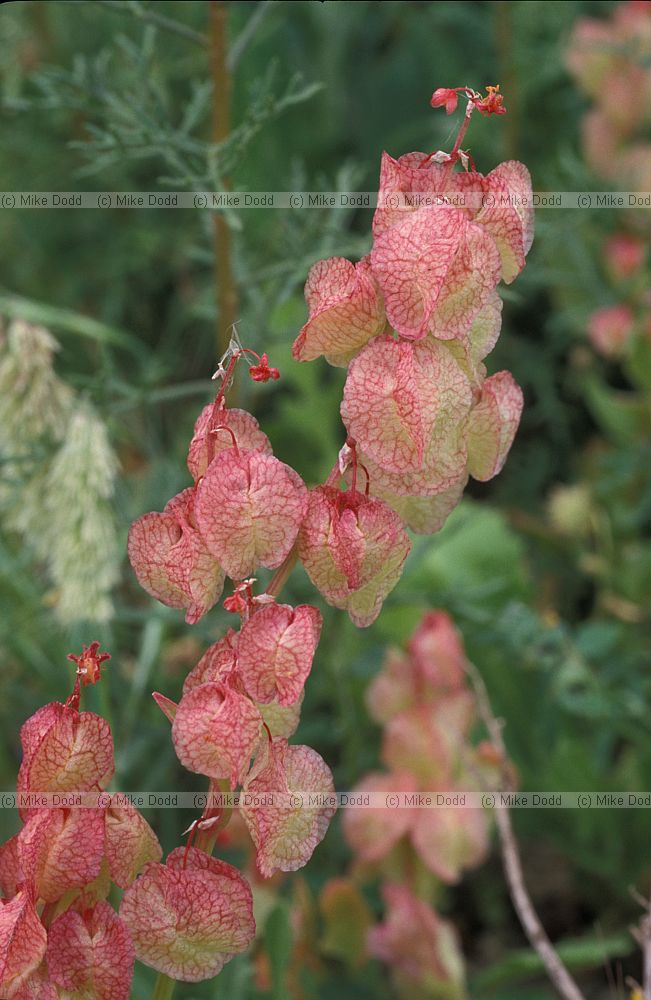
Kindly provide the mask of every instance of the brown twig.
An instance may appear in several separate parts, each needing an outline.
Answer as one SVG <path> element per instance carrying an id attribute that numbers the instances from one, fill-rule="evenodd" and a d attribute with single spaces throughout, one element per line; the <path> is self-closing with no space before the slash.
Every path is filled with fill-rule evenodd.
<path id="1" fill-rule="evenodd" d="M 495 818 L 499 837 L 504 870 L 510 897 L 526 936 L 541 960 L 551 981 L 559 994 L 565 1000 L 584 1000 L 582 993 L 555 950 L 539 919 L 525 885 L 520 855 L 509 812 L 502 800 L 498 791 L 495 797 Z M 494 716 L 486 687 L 480 673 L 472 663 L 466 662 L 466 669 L 474 690 L 480 716 L 487 730 L 490 741 L 502 761 L 508 760 L 500 723 Z"/>
<path id="2" fill-rule="evenodd" d="M 224 0 L 210 0 L 210 61 L 213 86 L 213 115 L 212 138 L 216 145 L 224 142 L 230 133 L 231 119 L 231 79 L 227 62 L 228 55 L 227 34 L 228 8 Z M 232 268 L 232 248 L 231 231 L 224 214 L 215 211 L 214 218 L 215 261 L 215 278 L 217 294 L 218 319 L 217 324 L 217 356 L 221 357 L 227 350 L 236 316 L 237 303 Z M 221 178 L 225 189 L 229 186 L 227 178 Z"/>

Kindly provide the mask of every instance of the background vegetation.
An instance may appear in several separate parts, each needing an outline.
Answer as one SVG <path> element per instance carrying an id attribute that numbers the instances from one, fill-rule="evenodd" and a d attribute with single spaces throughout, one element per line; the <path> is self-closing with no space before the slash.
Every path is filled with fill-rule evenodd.
<path id="1" fill-rule="evenodd" d="M 0 8 L 0 189 L 39 191 L 217 189 L 227 177 L 236 190 L 373 190 L 381 153 L 445 147 L 452 125 L 427 105 L 433 87 L 501 83 L 509 113 L 505 118 L 473 121 L 469 144 L 482 172 L 511 156 L 529 164 L 537 191 L 600 188 L 580 158 L 579 126 L 586 105 L 565 70 L 564 54 L 571 26 L 580 15 L 607 16 L 611 3 L 559 2 L 246 2 L 230 4 L 228 22 L 233 87 L 231 133 L 214 146 L 208 3 L 19 3 Z M 597 261 L 600 240 L 618 224 L 614 213 L 550 210 L 538 212 L 536 240 L 523 275 L 506 297 L 504 330 L 490 369 L 510 368 L 526 393 L 524 418 L 505 471 L 493 484 L 475 484 L 439 536 L 417 540 L 403 577 L 373 629 L 362 633 L 330 608 L 297 737 L 318 749 L 334 769 L 338 788 L 347 788 L 377 763 L 378 733 L 364 709 L 363 694 L 388 644 L 403 642 L 426 607 L 451 611 L 487 684 L 523 787 L 531 790 L 650 789 L 651 461 L 648 394 L 629 420 L 633 388 L 618 366 L 599 360 L 586 345 L 585 318 L 598 305 L 610 304 Z M 200 788 L 175 760 L 165 721 L 149 696 L 154 687 L 175 698 L 187 670 L 227 621 L 214 614 L 193 629 L 139 590 L 124 556 L 129 522 L 186 485 L 185 450 L 197 410 L 210 398 L 218 354 L 212 217 L 196 210 L 4 210 L 0 214 L 0 316 L 42 322 L 59 341 L 55 372 L 105 427 L 119 464 L 111 506 L 116 536 L 70 528 L 71 573 L 121 560 L 112 613 L 101 621 L 61 621 L 61 590 L 39 540 L 59 508 L 91 494 L 111 459 L 98 460 L 93 438 L 38 516 L 19 532 L 11 513 L 48 457 L 61 428 L 50 422 L 36 438 L 25 432 L 19 463 L 3 441 L 0 470 L 0 663 L 0 787 L 11 789 L 19 761 L 18 725 L 45 700 L 65 698 L 72 679 L 64 654 L 95 638 L 114 654 L 96 706 L 113 722 L 120 789 Z M 329 468 L 343 436 L 337 409 L 343 374 L 321 362 L 299 367 L 289 349 L 306 313 L 301 288 L 310 264 L 328 254 L 362 255 L 367 249 L 371 210 L 260 210 L 229 215 L 239 334 L 248 346 L 267 351 L 284 378 L 262 389 L 239 383 L 240 401 L 254 409 L 278 453 L 313 483 Z M 639 915 L 628 886 L 649 892 L 651 811 L 516 811 L 514 815 L 532 894 L 552 938 L 585 938 L 595 997 L 612 995 L 625 973 L 640 974 L 627 928 Z M 336 822 L 303 875 L 277 888 L 260 951 L 268 956 L 269 985 L 250 955 L 235 959 L 215 984 L 179 989 L 179 997 L 284 997 L 289 986 L 307 996 L 389 997 L 389 988 L 378 964 L 356 971 L 333 957 L 292 972 L 290 904 L 299 883 L 309 899 L 350 860 Z M 540 1000 L 551 995 L 543 979 L 532 976 L 495 856 L 437 902 L 461 930 L 473 997 Z M 175 846 L 192 817 L 164 809 L 148 815 L 167 850 Z M 287 591 L 293 601 L 312 598 L 308 580 L 296 572 Z M 13 814 L 0 812 L 2 838 L 13 832 Z M 148 995 L 150 978 L 143 971 L 133 996 Z"/>

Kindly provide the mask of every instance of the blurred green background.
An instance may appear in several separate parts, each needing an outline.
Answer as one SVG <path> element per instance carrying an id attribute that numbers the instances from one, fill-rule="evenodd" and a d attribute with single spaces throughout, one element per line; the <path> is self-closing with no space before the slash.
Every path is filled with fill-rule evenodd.
<path id="1" fill-rule="evenodd" d="M 0 7 L 1 189 L 5 191 L 151 191 L 216 189 L 226 176 L 236 190 L 373 190 L 382 154 L 449 147 L 453 123 L 427 104 L 435 86 L 502 84 L 509 115 L 473 121 L 469 141 L 477 167 L 485 173 L 506 157 L 522 159 L 532 171 L 534 191 L 600 188 L 580 157 L 579 128 L 586 105 L 564 68 L 564 49 L 577 17 L 608 15 L 610 2 L 246 2 L 229 4 L 233 94 L 231 136 L 216 150 L 211 144 L 212 95 L 208 48 L 208 3 L 12 3 Z M 326 609 L 326 623 L 296 739 L 320 750 L 344 789 L 377 764 L 379 733 L 366 714 L 362 695 L 388 644 L 405 641 L 424 608 L 443 607 L 452 613 L 487 684 L 523 787 L 535 790 L 648 789 L 650 761 L 651 458 L 648 393 L 585 348 L 585 319 L 596 306 L 611 302 L 598 265 L 599 241 L 619 223 L 614 213 L 539 211 L 535 240 L 525 271 L 505 296 L 504 328 L 488 370 L 511 369 L 526 394 L 522 425 L 503 474 L 490 484 L 475 484 L 439 536 L 416 540 L 404 575 L 372 629 L 360 633 L 343 614 Z M 193 628 L 139 590 L 124 554 L 129 523 L 188 484 L 184 453 L 197 412 L 209 399 L 218 355 L 212 217 L 198 210 L 3 210 L 0 214 L 0 316 L 41 322 L 59 341 L 55 372 L 103 422 L 120 465 L 111 506 L 118 541 L 76 538 L 81 558 L 97 566 L 119 554 L 120 572 L 108 621 L 62 622 L 56 611 L 60 596 L 38 544 L 38 520 L 24 533 L 0 524 L 0 733 L 0 788 L 12 789 L 19 760 L 18 725 L 46 700 L 66 698 L 72 681 L 65 654 L 96 638 L 113 653 L 105 682 L 86 699 L 113 723 L 119 789 L 202 789 L 202 780 L 181 770 L 172 751 L 167 724 L 149 697 L 154 688 L 175 699 L 186 672 L 226 626 L 228 615 L 216 609 Z M 303 367 L 291 361 L 290 346 L 306 315 L 301 288 L 311 263 L 332 253 L 361 257 L 370 246 L 371 210 L 256 210 L 230 215 L 238 331 L 245 345 L 268 352 L 283 379 L 263 388 L 239 381 L 238 401 L 256 413 L 278 454 L 312 483 L 325 474 L 343 440 L 338 408 L 344 373 L 320 361 Z M 639 915 L 628 886 L 649 891 L 651 811 L 551 811 L 514 813 L 533 897 L 553 939 L 588 937 L 591 997 L 615 995 L 613 985 L 640 968 L 626 929 Z M 522 976 L 515 952 L 526 945 L 509 905 L 496 850 L 489 861 L 436 901 L 460 929 L 473 996 L 539 1000 L 552 995 L 542 978 Z M 290 958 L 289 881 L 278 892 L 271 929 L 257 946 L 271 955 L 272 991 L 257 986 L 250 955 L 235 959 L 216 983 L 180 987 L 178 997 L 284 997 Z M 304 996 L 390 997 L 390 987 L 376 962 L 354 973 L 333 959 L 304 972 Z M 350 863 L 337 821 L 302 876 L 312 893 Z M 2 454 L 2 504 L 15 504 L 47 455 L 52 426 L 17 467 Z M 164 810 L 147 815 L 169 851 L 192 816 Z M 69 468 L 68 501 L 94 487 L 82 468 Z M 296 571 L 286 592 L 292 602 L 314 598 L 306 577 Z M 150 974 L 140 968 L 133 996 L 149 995 Z M 2 838 L 16 830 L 16 816 L 0 811 Z M 625 419 L 632 402 L 641 407 L 639 419 Z"/>

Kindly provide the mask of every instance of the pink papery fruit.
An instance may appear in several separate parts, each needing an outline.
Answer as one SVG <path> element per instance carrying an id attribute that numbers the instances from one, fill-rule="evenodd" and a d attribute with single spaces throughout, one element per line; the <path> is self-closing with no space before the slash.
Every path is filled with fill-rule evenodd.
<path id="1" fill-rule="evenodd" d="M 381 670 L 372 680 L 365 692 L 365 701 L 369 714 L 374 721 L 383 726 L 392 718 L 417 703 L 419 693 L 413 663 L 409 656 L 395 648 L 389 648 L 385 655 Z"/>
<path id="2" fill-rule="evenodd" d="M 99 902 L 93 909 L 82 914 L 69 910 L 54 921 L 48 935 L 47 963 L 50 978 L 63 996 L 82 997 L 86 1000 L 129 1000 L 136 952 L 125 924 L 107 902 Z"/>
<path id="3" fill-rule="evenodd" d="M 334 365 L 344 365 L 371 339 L 383 331 L 386 322 L 382 297 L 371 270 L 368 257 L 355 264 L 339 256 L 319 261 L 310 270 L 305 288 L 305 296 L 309 309 L 309 319 L 302 328 L 293 346 L 292 353 L 297 361 L 309 361 L 323 355 Z"/>
<path id="4" fill-rule="evenodd" d="M 0 846 L 0 897 L 8 899 L 14 896 L 18 890 L 18 886 L 25 881 L 25 876 L 20 863 L 19 842 L 19 835 L 15 835 Z"/>
<path id="5" fill-rule="evenodd" d="M 639 272 L 644 264 L 648 250 L 648 243 L 639 237 L 623 232 L 614 234 L 606 243 L 604 247 L 604 255 L 606 266 L 616 280 L 625 280 L 629 279 Z"/>
<path id="6" fill-rule="evenodd" d="M 463 963 L 454 929 L 451 924 L 440 918 L 428 904 L 414 895 L 409 886 L 393 883 L 384 886 L 382 892 L 386 908 L 384 923 L 370 929 L 367 940 L 370 955 L 388 964 L 402 995 L 438 997 L 458 1000 L 466 994 L 463 985 Z"/>
<path id="7" fill-rule="evenodd" d="M 448 184 L 452 187 L 457 176 L 427 157 L 427 153 L 411 152 L 396 158 L 384 151 L 381 158 L 378 203 L 372 223 L 373 238 L 377 239 L 381 237 L 390 229 L 403 223 L 409 214 L 414 215 L 423 205 L 424 199 L 414 198 L 413 195 L 429 195 L 429 206 L 438 199 L 442 201 L 444 189 Z"/>
<path id="8" fill-rule="evenodd" d="M 12 993 L 12 1000 L 60 1000 L 59 994 L 54 985 L 50 981 L 45 960 L 44 960 L 40 966 L 31 973 L 23 982 L 16 993 Z"/>
<path id="9" fill-rule="evenodd" d="M 183 693 L 186 693 L 202 684 L 208 683 L 221 682 L 236 669 L 237 657 L 238 633 L 230 627 L 223 637 L 208 648 L 197 664 L 186 677 L 183 686 Z"/>
<path id="10" fill-rule="evenodd" d="M 186 678 L 183 688 L 184 694 L 201 684 L 212 682 L 221 682 L 230 676 L 236 688 L 243 693 L 247 693 L 237 665 L 237 649 L 239 635 L 230 628 L 222 639 L 210 646 L 199 662 Z M 287 738 L 292 735 L 298 726 L 303 693 L 302 691 L 296 701 L 290 705 L 281 705 L 276 698 L 266 703 L 255 702 L 263 721 L 268 727 L 272 736 L 281 736 Z"/>
<path id="11" fill-rule="evenodd" d="M 17 781 L 17 791 L 22 792 L 79 792 L 90 791 L 109 782 L 114 771 L 113 742 L 109 725 L 103 718 L 90 712 L 80 712 L 76 709 L 54 702 L 43 707 L 22 726 L 21 737 L 24 754 Z M 25 820 L 34 810 L 20 810 Z"/>
<path id="12" fill-rule="evenodd" d="M 388 230 L 403 225 L 410 214 L 425 219 L 425 213 L 433 210 L 421 207 L 425 199 L 404 197 L 409 193 L 428 195 L 428 202 L 448 200 L 448 206 L 437 206 L 436 211 L 460 212 L 469 222 L 479 224 L 495 245 L 492 251 L 485 250 L 483 278 L 493 277 L 494 251 L 498 251 L 496 286 L 501 272 L 505 282 L 510 283 L 522 268 L 533 239 L 533 199 L 530 173 L 519 161 L 505 161 L 486 176 L 472 171 L 450 171 L 449 166 L 436 164 L 421 152 L 406 153 L 396 160 L 385 152 L 382 156 L 378 204 L 373 221 L 373 233 L 376 240 L 383 239 Z M 474 275 L 474 263 L 469 259 L 466 274 L 470 280 L 467 285 L 468 295 L 460 297 L 457 317 L 462 317 L 465 306 L 471 310 L 482 305 L 481 298 L 484 292 L 480 277 Z M 422 295 L 424 302 L 431 294 L 432 284 L 427 280 Z M 425 248 L 433 237 L 424 224 L 425 242 L 419 242 Z M 416 262 L 416 268 L 427 275 L 427 262 Z M 406 300 L 419 294 L 410 286 Z M 422 226 L 419 222 L 413 232 L 419 234 Z M 481 270 L 481 255 L 474 258 Z M 477 241 L 476 246 L 488 247 L 487 243 Z"/>
<path id="13" fill-rule="evenodd" d="M 526 256 L 532 246 L 534 231 L 533 196 L 530 172 L 521 162 L 510 160 L 500 164 L 485 177 L 483 206 L 476 216 L 476 223 L 481 225 L 492 237 L 500 254 L 503 280 L 509 285 L 524 268 Z"/>
<path id="14" fill-rule="evenodd" d="M 129 930 L 135 947 L 137 959 L 174 979 L 191 982 L 214 978 L 234 955 L 245 950 L 255 936 L 251 889 L 236 868 L 194 848 L 180 848 L 170 853 L 166 864 L 151 864 L 124 894 L 119 913 Z"/>
<path id="15" fill-rule="evenodd" d="M 475 716 L 475 704 L 471 693 L 466 688 L 440 697 L 430 704 L 421 701 L 395 715 L 387 724 L 382 751 L 382 758 L 387 767 L 396 772 L 408 772 L 416 776 L 422 788 L 444 790 L 450 787 L 462 762 L 462 750 L 466 736 Z"/>
<path id="16" fill-rule="evenodd" d="M 425 689 L 431 700 L 445 693 L 461 690 L 465 687 L 466 676 L 465 665 L 466 660 L 462 639 L 450 616 L 445 611 L 431 611 L 424 615 L 408 643 L 408 649 L 413 665 L 413 670 L 421 689 Z"/>
<path id="17" fill-rule="evenodd" d="M 196 421 L 193 436 L 190 443 L 187 461 L 188 468 L 196 483 L 205 473 L 209 464 L 225 451 L 233 447 L 233 435 L 239 448 L 271 455 L 272 449 L 268 437 L 260 428 L 257 420 L 247 411 L 236 408 L 217 407 L 212 403 L 204 407 Z"/>
<path id="18" fill-rule="evenodd" d="M 307 488 L 295 471 L 274 457 L 257 452 L 229 449 L 221 454 L 218 462 L 212 464 L 198 487 L 195 512 L 198 526 L 207 547 L 232 579 L 239 580 L 250 576 L 259 564 L 268 568 L 276 568 L 289 553 L 293 545 L 307 506 Z"/>
<path id="19" fill-rule="evenodd" d="M 350 435 L 356 440 L 364 455 L 385 475 L 382 485 L 404 495 L 430 492 L 424 487 L 435 477 L 438 485 L 431 492 L 440 492 L 462 479 L 465 469 L 465 451 L 459 439 L 459 427 L 473 402 L 470 382 L 448 349 L 440 342 L 430 339 L 413 344 L 395 340 L 387 335 L 378 338 L 368 345 L 350 365 L 341 407 L 341 415 Z M 372 484 L 377 478 L 370 468 Z"/>
<path id="20" fill-rule="evenodd" d="M 107 808 L 105 818 L 106 858 L 111 879 L 119 888 L 126 889 L 135 879 L 146 863 L 160 860 L 162 853 L 161 847 L 153 830 L 138 810 L 125 800 L 120 806 L 112 804 Z"/>
<path id="21" fill-rule="evenodd" d="M 622 355 L 634 330 L 634 317 L 632 309 L 626 303 L 614 306 L 601 308 L 592 313 L 588 321 L 588 334 L 593 347 L 606 358 L 615 358 Z"/>
<path id="22" fill-rule="evenodd" d="M 467 476 L 456 484 L 432 496 L 410 495 L 399 495 L 385 489 L 375 481 L 372 490 L 373 494 L 384 501 L 393 509 L 408 528 L 417 534 L 429 535 L 437 532 L 442 528 L 451 512 L 456 508 L 463 494 L 467 481 Z"/>
<path id="23" fill-rule="evenodd" d="M 215 780 L 228 779 L 234 789 L 247 770 L 259 739 L 262 719 L 259 711 L 251 700 L 227 680 L 225 683 L 206 683 L 192 689 L 181 698 L 172 727 L 172 740 L 179 760 L 188 770 L 205 775 Z"/>
<path id="24" fill-rule="evenodd" d="M 486 367 L 482 363 L 495 346 L 500 335 L 503 304 L 501 297 L 495 291 L 477 314 L 469 328 L 456 339 L 446 341 L 446 346 L 474 387 L 480 387 L 486 375 Z"/>
<path id="25" fill-rule="evenodd" d="M 20 890 L 10 901 L 0 900 L 0 997 L 11 998 L 16 994 L 21 985 L 40 964 L 45 954 L 47 941 L 46 931 L 40 920 L 36 911 L 32 894 L 26 890 Z"/>
<path id="26" fill-rule="evenodd" d="M 483 385 L 480 400 L 470 413 L 467 428 L 468 471 L 476 480 L 485 481 L 497 475 L 502 469 L 518 428 L 523 406 L 523 396 L 522 391 L 508 371 L 502 371 L 486 379 Z"/>
<path id="27" fill-rule="evenodd" d="M 574 23 L 566 58 L 567 66 L 586 94 L 594 98 L 599 98 L 606 77 L 611 73 L 616 59 L 616 40 L 612 25 L 608 21 L 591 18 L 581 18 Z"/>
<path id="28" fill-rule="evenodd" d="M 195 502 L 195 488 L 190 487 L 170 500 L 162 513 L 147 513 L 131 524 L 128 541 L 128 555 L 140 585 L 152 596 L 167 606 L 186 609 L 186 622 L 195 624 L 217 601 L 223 589 L 224 571 L 209 550 L 196 527 L 194 510 Z"/>
<path id="29" fill-rule="evenodd" d="M 256 848 L 256 865 L 261 875 L 267 879 L 276 871 L 294 871 L 304 866 L 324 836 L 335 810 L 333 803 L 335 790 L 331 771 L 317 752 L 309 747 L 301 745 L 289 746 L 285 739 L 275 739 L 261 752 L 243 786 L 245 796 L 241 811 Z"/>
<path id="30" fill-rule="evenodd" d="M 385 857 L 400 839 L 409 832 L 412 821 L 412 810 L 404 807 L 402 802 L 400 808 L 392 808 L 387 804 L 373 808 L 348 808 L 343 812 L 342 827 L 345 838 L 359 860 L 365 863 L 378 861 Z M 393 801 L 392 795 L 401 798 L 418 792 L 418 785 L 414 776 L 408 773 L 377 773 L 373 772 L 364 777 L 351 791 L 351 796 L 365 795 L 380 796 L 384 802 Z"/>
<path id="31" fill-rule="evenodd" d="M 310 578 L 329 604 L 347 611 L 352 621 L 359 627 L 369 626 L 378 615 L 384 599 L 400 578 L 404 562 L 410 550 L 410 541 L 397 514 L 383 502 L 352 490 L 344 491 L 329 487 L 318 487 L 310 493 L 309 507 L 299 538 L 299 556 Z"/>
<path id="32" fill-rule="evenodd" d="M 288 605 L 274 603 L 259 608 L 243 626 L 240 633 L 237 650 L 238 670 L 248 693 L 253 700 L 259 703 L 269 703 L 275 699 L 281 705 L 292 705 L 300 696 L 310 671 L 321 631 L 322 617 L 318 609 L 308 605 L 301 605 L 295 608 Z"/>
<path id="33" fill-rule="evenodd" d="M 105 815 L 102 809 L 85 808 L 68 810 L 58 809 L 47 809 L 33 814 L 19 834 L 19 852 L 22 871 L 34 887 L 35 897 L 53 903 L 71 889 L 82 887 L 92 882 L 99 874 L 105 850 Z"/>
<path id="34" fill-rule="evenodd" d="M 442 611 L 431 611 L 424 616 L 409 642 L 406 655 L 395 649 L 388 650 L 381 670 L 369 685 L 366 694 L 366 702 L 370 715 L 379 724 L 384 725 L 400 713 L 419 704 L 434 704 L 444 695 L 465 689 L 465 656 L 462 641 L 448 614 Z M 456 718 L 466 718 L 464 708 Z M 459 706 L 465 705 L 465 697 Z"/>
<path id="35" fill-rule="evenodd" d="M 424 863 L 442 882 L 453 884 L 460 880 L 464 870 L 478 866 L 486 857 L 489 850 L 488 823 L 484 810 L 446 805 L 442 808 L 413 810 L 411 836 L 414 847 Z M 454 788 L 447 793 L 454 799 Z"/>
<path id="36" fill-rule="evenodd" d="M 404 213 L 403 218 L 375 239 L 371 256 L 372 269 L 384 296 L 388 321 L 401 336 L 410 340 L 421 340 L 431 332 L 447 340 L 464 332 L 495 289 L 500 277 L 500 259 L 494 240 L 483 227 L 472 222 L 460 210 L 448 205 L 439 205 Z"/>

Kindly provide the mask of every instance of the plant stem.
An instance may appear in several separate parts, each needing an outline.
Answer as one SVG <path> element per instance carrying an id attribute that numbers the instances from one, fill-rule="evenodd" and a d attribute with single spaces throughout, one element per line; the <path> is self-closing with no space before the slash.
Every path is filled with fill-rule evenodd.
<path id="1" fill-rule="evenodd" d="M 275 0 L 260 0 L 255 10 L 240 33 L 231 47 L 227 61 L 227 66 L 231 74 L 235 70 L 244 52 L 254 37 L 257 30 L 260 25 L 270 11 Z"/>
<path id="2" fill-rule="evenodd" d="M 177 982 L 160 972 L 157 978 L 152 996 L 152 1000 L 169 1000 L 172 996 Z"/>
<path id="3" fill-rule="evenodd" d="M 510 897 L 524 931 L 531 945 L 539 956 L 552 983 L 563 1000 L 584 1000 L 583 994 L 557 953 L 543 927 L 526 888 L 519 851 L 508 809 L 502 804 L 498 792 L 495 802 L 495 816 L 500 843 L 504 870 Z M 504 762 L 508 759 L 500 725 L 493 713 L 486 687 L 480 673 L 472 663 L 466 662 L 466 669 L 473 687 L 479 712 L 495 751 Z"/>
<path id="4" fill-rule="evenodd" d="M 298 559 L 298 551 L 296 543 L 283 562 L 277 570 L 266 589 L 266 593 L 274 596 L 278 596 L 290 575 Z"/>
<path id="5" fill-rule="evenodd" d="M 204 48 L 207 44 L 207 40 L 203 35 L 178 21 L 156 12 L 139 4 L 126 4 L 120 0 L 95 0 L 105 7 L 118 13 L 132 16 L 142 21 L 171 32 Z"/>
<path id="6" fill-rule="evenodd" d="M 224 0 L 210 0 L 210 63 L 213 86 L 213 111 L 212 140 L 216 146 L 224 142 L 230 133 L 231 117 L 231 78 L 227 63 L 227 33 L 228 9 Z M 214 212 L 215 276 L 218 312 L 217 331 L 217 356 L 222 357 L 229 345 L 232 330 L 236 317 L 236 297 L 232 269 L 231 231 L 223 213 Z M 222 178 L 223 187 L 230 187 L 227 178 Z"/>

